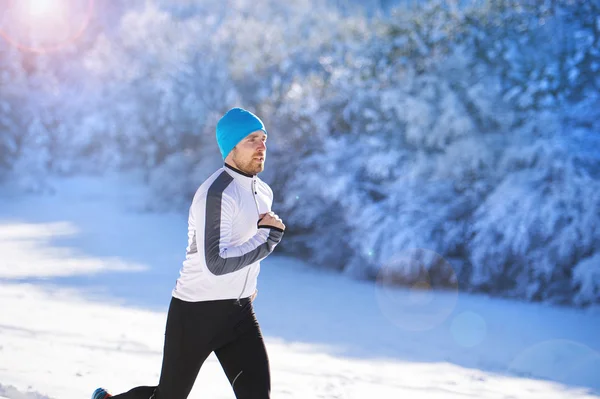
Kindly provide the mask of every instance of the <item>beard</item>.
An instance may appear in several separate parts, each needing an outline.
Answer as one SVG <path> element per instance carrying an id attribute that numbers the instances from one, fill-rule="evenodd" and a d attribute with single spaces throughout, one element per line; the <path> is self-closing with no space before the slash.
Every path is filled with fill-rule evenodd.
<path id="1" fill-rule="evenodd" d="M 245 173 L 252 175 L 256 175 L 264 170 L 264 160 L 266 160 L 266 154 L 255 154 L 248 159 L 243 159 L 239 154 L 235 148 L 233 150 L 233 160 L 237 166 L 238 169 Z M 253 158 L 263 156 L 263 162 L 259 162 Z"/>

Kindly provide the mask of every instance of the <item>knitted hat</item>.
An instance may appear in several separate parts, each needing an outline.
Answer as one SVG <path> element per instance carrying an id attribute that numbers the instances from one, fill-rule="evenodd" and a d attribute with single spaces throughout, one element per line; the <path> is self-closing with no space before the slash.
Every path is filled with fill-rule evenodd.
<path id="1" fill-rule="evenodd" d="M 250 112 L 241 108 L 231 108 L 218 122 L 216 128 L 216 139 L 223 158 L 224 160 L 232 149 L 243 139 L 251 133 L 258 130 L 263 130 L 267 135 L 267 132 L 262 121 L 257 116 Z"/>

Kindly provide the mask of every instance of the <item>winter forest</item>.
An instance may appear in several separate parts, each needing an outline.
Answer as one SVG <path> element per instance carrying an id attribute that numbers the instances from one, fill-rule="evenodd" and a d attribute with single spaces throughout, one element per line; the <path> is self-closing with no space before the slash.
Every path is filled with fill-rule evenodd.
<path id="1" fill-rule="evenodd" d="M 139 169 L 154 193 L 144 206 L 150 212 L 176 211 L 185 214 L 197 186 L 223 164 L 213 135 L 218 118 L 232 106 L 241 106 L 261 116 L 269 131 L 269 153 L 263 178 L 275 192 L 274 208 L 287 225 L 286 238 L 277 250 L 354 278 L 395 285 L 449 288 L 511 298 L 585 307 L 600 303 L 600 0 L 434 0 L 361 3 L 311 0 L 221 0 L 75 1 L 55 19 L 28 20 L 37 29 L 24 29 L 13 14 L 20 11 L 7 0 L 0 1 L 0 184 L 41 195 L 53 192 L 47 176 L 97 175 L 110 171 Z"/>

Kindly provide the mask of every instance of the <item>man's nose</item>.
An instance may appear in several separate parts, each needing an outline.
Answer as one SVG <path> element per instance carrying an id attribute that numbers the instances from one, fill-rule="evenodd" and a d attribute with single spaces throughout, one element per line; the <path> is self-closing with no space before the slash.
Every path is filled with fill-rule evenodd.
<path id="1" fill-rule="evenodd" d="M 258 149 L 261 150 L 266 150 L 266 143 L 264 141 L 260 141 L 258 145 Z"/>

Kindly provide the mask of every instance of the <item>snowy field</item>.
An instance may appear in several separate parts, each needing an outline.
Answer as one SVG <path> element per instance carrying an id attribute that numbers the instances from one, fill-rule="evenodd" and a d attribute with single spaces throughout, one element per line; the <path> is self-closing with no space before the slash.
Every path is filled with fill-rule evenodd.
<path id="1" fill-rule="evenodd" d="M 600 398 L 600 311 L 580 310 L 517 302 L 452 292 L 436 293 L 389 288 L 312 269 L 298 261 L 281 256 L 273 256 L 263 262 L 255 308 L 266 338 L 271 363 L 273 399 L 366 399 L 541 398 Z M 5 186 L 0 193 L 0 399 L 86 399 L 98 385 L 116 394 L 138 385 L 156 384 L 159 376 L 166 310 L 186 245 L 186 215 L 145 213 L 138 205 L 146 192 L 125 179 L 80 179 L 58 182 L 53 196 L 15 196 Z M 232 399 L 234 395 L 214 355 L 203 366 L 190 398 Z"/>

